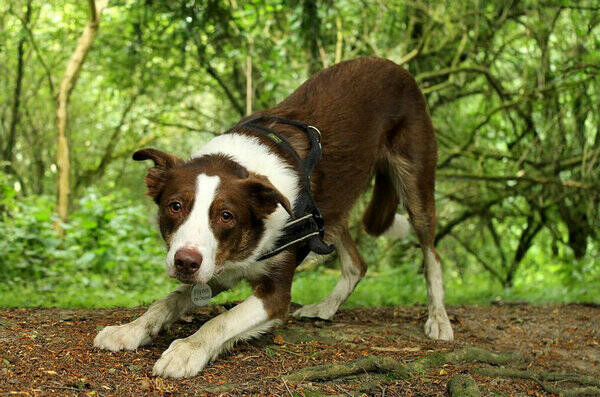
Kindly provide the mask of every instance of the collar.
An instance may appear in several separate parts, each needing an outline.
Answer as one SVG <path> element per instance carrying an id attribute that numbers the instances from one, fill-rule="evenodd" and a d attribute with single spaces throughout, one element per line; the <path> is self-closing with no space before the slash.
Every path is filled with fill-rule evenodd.
<path id="1" fill-rule="evenodd" d="M 323 255 L 333 252 L 334 245 L 324 243 L 324 221 L 320 211 L 313 198 L 311 188 L 311 174 L 322 155 L 321 134 L 316 127 L 297 121 L 274 116 L 263 115 L 251 118 L 243 122 L 237 126 L 248 128 L 263 135 L 271 140 L 288 153 L 294 159 L 301 181 L 301 188 L 293 208 L 293 214 L 284 227 L 282 235 L 277 241 L 273 249 L 261 255 L 258 259 L 259 261 L 267 259 L 291 247 L 297 246 L 299 259 L 301 262 L 310 251 Z M 293 126 L 301 130 L 310 142 L 311 148 L 306 158 L 302 159 L 286 139 L 275 131 L 270 129 L 259 123 L 264 122 L 276 122 Z"/>

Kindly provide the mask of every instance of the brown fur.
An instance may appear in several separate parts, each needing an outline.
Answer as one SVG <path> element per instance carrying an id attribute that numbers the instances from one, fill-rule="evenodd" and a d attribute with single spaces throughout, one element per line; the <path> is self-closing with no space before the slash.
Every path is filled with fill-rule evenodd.
<path id="1" fill-rule="evenodd" d="M 157 204 L 160 198 L 160 194 L 169 178 L 168 170 L 183 163 L 181 159 L 177 157 L 160 151 L 155 149 L 143 149 L 133 153 L 133 160 L 140 161 L 150 159 L 154 162 L 154 166 L 148 170 L 145 180 L 148 189 L 147 194 L 154 199 Z"/>
<path id="2" fill-rule="evenodd" d="M 257 280 L 251 282 L 255 295 L 262 300 L 266 311 L 270 319 L 284 319 L 288 311 L 291 298 L 291 287 L 294 273 L 297 262 L 297 253 L 295 249 L 291 249 L 278 255 L 277 263 L 268 274 Z"/>
<path id="3" fill-rule="evenodd" d="M 322 133 L 323 156 L 312 176 L 313 195 L 324 216 L 326 227 L 335 229 L 345 225 L 349 212 L 360 195 L 368 188 L 370 180 L 377 174 L 374 195 L 364 220 L 368 232 L 378 236 L 389 227 L 399 201 L 403 202 L 419 237 L 425 245 L 431 245 L 435 232 L 434 186 L 437 157 L 436 139 L 423 96 L 412 76 L 405 70 L 389 60 L 377 58 L 361 58 L 337 64 L 317 74 L 298 88 L 295 92 L 274 108 L 258 112 L 250 117 L 265 114 L 279 116 L 315 125 Z M 309 145 L 301 130 L 273 121 L 267 125 L 287 138 L 302 157 L 308 152 Z M 284 157 L 288 155 L 272 142 L 259 136 L 265 143 Z M 240 132 L 256 135 L 253 131 L 233 128 L 232 132 Z"/>
<path id="4" fill-rule="evenodd" d="M 362 220 L 369 234 L 379 235 L 391 226 L 398 203 L 402 202 L 423 248 L 433 248 L 436 221 L 434 197 L 435 171 L 437 160 L 437 146 L 434 131 L 423 96 L 412 76 L 402 68 L 390 61 L 376 58 L 363 58 L 340 63 L 315 75 L 276 107 L 250 116 L 273 115 L 301 121 L 319 128 L 322 134 L 323 157 L 312 174 L 313 195 L 324 216 L 327 236 L 334 236 L 346 246 L 362 276 L 367 267 L 347 232 L 348 215 L 361 193 L 369 187 L 370 180 L 375 176 L 375 184 L 372 198 Z M 302 158 L 308 153 L 309 144 L 300 130 L 281 123 L 272 122 L 265 125 L 285 136 Z M 233 132 L 255 135 L 292 164 L 292 159 L 271 141 L 249 130 L 234 127 Z M 272 299 L 278 300 L 277 293 Z"/>
<path id="5" fill-rule="evenodd" d="M 390 227 L 394 219 L 394 215 L 399 203 L 398 194 L 394 187 L 392 178 L 386 163 L 382 168 L 377 170 L 375 174 L 375 181 L 372 196 L 368 206 L 363 216 L 363 223 L 367 232 L 372 235 L 377 236 L 381 234 Z"/>
<path id="6" fill-rule="evenodd" d="M 325 219 L 326 234 L 345 246 L 362 276 L 367 269 L 350 237 L 347 227 L 349 212 L 361 194 L 368 189 L 371 179 L 376 176 L 373 196 L 363 219 L 368 233 L 379 235 L 391 225 L 399 202 L 404 204 L 422 246 L 432 248 L 435 231 L 434 185 L 437 156 L 436 139 L 423 96 L 409 73 L 391 61 L 375 58 L 362 58 L 337 64 L 313 76 L 277 106 L 251 115 L 274 115 L 314 125 L 322 132 L 323 157 L 311 177 L 313 195 Z M 226 199 L 234 208 L 242 208 L 240 218 L 243 228 L 237 231 L 215 223 L 210 225 L 219 237 L 220 261 L 243 257 L 256 243 L 264 227 L 261 220 L 281 204 L 289 211 L 290 205 L 269 182 L 236 167 L 226 156 L 207 156 L 184 163 L 172 156 L 146 150 L 136 153 L 138 159 L 153 159 L 156 165 L 147 175 L 148 190 L 160 206 L 161 231 L 168 242 L 169 233 L 181 223 L 179 219 L 164 213 L 169 198 L 176 194 L 185 198 L 188 212 L 193 200 L 194 181 L 199 172 L 220 176 L 222 181 L 215 203 Z M 292 278 L 296 264 L 295 249 L 275 256 L 271 272 L 259 280 L 252 280 L 256 295 L 262 298 L 271 317 L 282 317 L 287 310 Z M 270 121 L 266 126 L 275 130 L 285 137 L 302 157 L 309 151 L 309 143 L 301 130 L 285 124 Z M 273 151 L 293 165 L 293 159 L 272 141 L 238 124 L 228 132 L 254 135 Z"/>

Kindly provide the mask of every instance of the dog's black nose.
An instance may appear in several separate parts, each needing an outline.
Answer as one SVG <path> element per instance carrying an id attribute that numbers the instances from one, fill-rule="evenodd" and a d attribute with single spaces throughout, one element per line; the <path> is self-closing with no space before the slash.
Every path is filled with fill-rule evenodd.
<path id="1" fill-rule="evenodd" d="M 193 274 L 199 269 L 202 262 L 203 258 L 200 252 L 194 249 L 190 248 L 182 248 L 177 251 L 174 258 L 175 262 L 175 266 L 178 273 L 187 274 Z"/>

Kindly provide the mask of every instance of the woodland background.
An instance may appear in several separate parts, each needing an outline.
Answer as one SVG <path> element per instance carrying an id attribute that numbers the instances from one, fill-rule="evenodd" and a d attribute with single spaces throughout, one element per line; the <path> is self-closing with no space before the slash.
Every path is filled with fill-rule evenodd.
<path id="1" fill-rule="evenodd" d="M 131 306 L 148 303 L 174 287 L 164 272 L 164 246 L 153 224 L 154 205 L 145 196 L 143 180 L 147 165 L 130 161 L 133 151 L 149 145 L 184 156 L 250 111 L 273 106 L 313 73 L 339 61 L 367 55 L 383 56 L 403 65 L 416 77 L 427 99 L 440 142 L 437 193 L 439 220 L 437 247 L 443 259 L 448 303 L 480 303 L 498 299 L 540 302 L 600 301 L 600 214 L 600 6 L 594 1 L 545 0 L 369 1 L 263 0 L 259 1 L 59 0 L 10 0 L 0 2 L 0 306 Z M 361 229 L 360 218 L 365 200 L 356 207 L 352 231 L 370 268 L 348 305 L 387 305 L 424 303 L 426 295 L 415 237 L 400 242 L 370 238 Z M 293 301 L 312 303 L 331 291 L 339 272 L 335 256 L 318 265 L 309 261 L 301 266 L 294 285 Z M 242 299 L 250 290 L 244 284 L 217 300 Z"/>

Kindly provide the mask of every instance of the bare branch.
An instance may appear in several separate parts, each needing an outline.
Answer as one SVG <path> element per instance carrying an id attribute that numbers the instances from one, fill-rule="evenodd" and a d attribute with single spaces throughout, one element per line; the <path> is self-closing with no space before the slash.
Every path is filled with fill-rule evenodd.
<path id="1" fill-rule="evenodd" d="M 177 128 L 189 131 L 208 134 L 218 136 L 221 132 L 210 131 L 194 126 L 182 123 L 165 121 L 160 119 L 156 117 L 148 117 L 148 120 L 154 123 L 162 126 L 171 127 Z"/>
<path id="2" fill-rule="evenodd" d="M 517 182 L 530 182 L 540 184 L 550 184 L 559 185 L 564 187 L 585 189 L 596 190 L 600 190 L 600 187 L 586 184 L 582 182 L 570 180 L 563 180 L 544 178 L 541 177 L 509 175 L 489 175 L 467 174 L 443 173 L 437 173 L 440 178 L 454 179 L 473 180 L 479 181 L 500 182 L 514 181 Z"/>
<path id="3" fill-rule="evenodd" d="M 142 88 L 130 98 L 129 102 L 123 110 L 120 120 L 114 128 L 103 154 L 97 167 L 92 169 L 87 170 L 79 176 L 75 182 L 75 189 L 79 188 L 82 184 L 88 183 L 94 178 L 101 177 L 104 173 L 108 164 L 111 162 L 113 153 L 122 130 L 128 116 L 139 96 L 143 94 L 144 88 Z"/>
<path id="4" fill-rule="evenodd" d="M 475 66 L 462 66 L 460 67 L 453 67 L 427 72 L 421 73 L 415 76 L 415 79 L 419 82 L 433 78 L 440 77 L 456 73 L 469 72 L 481 73 L 485 76 L 489 83 L 500 96 L 504 96 L 503 90 L 500 84 L 487 68 L 483 67 Z"/>
<path id="5" fill-rule="evenodd" d="M 486 260 L 485 260 L 478 254 L 476 250 L 470 247 L 468 243 L 459 238 L 456 234 L 450 233 L 451 236 L 470 254 L 491 274 L 504 285 L 505 283 L 505 277 L 499 273 L 496 269 L 488 264 Z"/>

